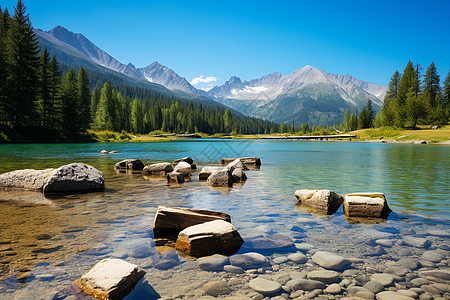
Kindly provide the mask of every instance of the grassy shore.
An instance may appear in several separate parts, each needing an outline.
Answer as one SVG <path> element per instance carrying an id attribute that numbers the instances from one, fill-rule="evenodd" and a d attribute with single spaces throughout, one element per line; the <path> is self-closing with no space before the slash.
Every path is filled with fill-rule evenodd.
<path id="1" fill-rule="evenodd" d="M 430 143 L 440 143 L 444 142 L 447 143 L 450 139 L 450 125 L 446 125 L 438 129 L 422 128 L 415 130 L 400 129 L 396 129 L 391 127 L 384 127 L 372 129 L 367 129 L 350 132 L 360 137 L 360 140 L 385 140 L 389 142 L 408 142 L 413 141 L 422 140 L 426 141 Z"/>

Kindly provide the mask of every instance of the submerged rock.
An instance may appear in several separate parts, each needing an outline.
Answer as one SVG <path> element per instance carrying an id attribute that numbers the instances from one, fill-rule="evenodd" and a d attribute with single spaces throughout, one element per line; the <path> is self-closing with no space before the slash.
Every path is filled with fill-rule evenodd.
<path id="1" fill-rule="evenodd" d="M 333 191 L 329 190 L 302 189 L 295 192 L 295 196 L 298 200 L 298 203 L 304 206 L 310 207 L 324 212 L 324 213 L 329 215 L 335 213 L 342 203 L 343 201 L 343 197 Z"/>
<path id="2" fill-rule="evenodd" d="M 164 176 L 168 173 L 172 172 L 173 170 L 172 164 L 165 162 L 162 163 L 158 163 L 149 165 L 144 167 L 143 172 L 143 174 L 150 175 L 157 175 Z"/>
<path id="3" fill-rule="evenodd" d="M 215 171 L 208 177 L 207 181 L 208 185 L 215 187 L 231 187 L 233 182 L 232 176 L 230 171 L 226 169 L 220 169 Z"/>
<path id="4" fill-rule="evenodd" d="M 123 172 L 130 171 L 139 171 L 143 170 L 144 166 L 144 164 L 138 159 L 127 159 L 118 162 L 114 165 L 114 169 L 117 171 Z"/>
<path id="5" fill-rule="evenodd" d="M 237 168 L 232 171 L 232 175 L 233 183 L 245 182 L 247 180 L 247 176 L 246 175 L 242 169 Z"/>
<path id="6" fill-rule="evenodd" d="M 168 173 L 166 176 L 168 183 L 184 183 L 184 177 L 182 173 L 176 172 L 175 171 Z"/>
<path id="7" fill-rule="evenodd" d="M 350 265 L 350 261 L 347 259 L 337 254 L 325 251 L 318 251 L 312 256 L 312 260 L 319 265 L 326 269 L 339 270 L 340 270 L 344 269 Z"/>
<path id="8" fill-rule="evenodd" d="M 261 161 L 259 157 L 243 157 L 239 158 L 246 166 L 253 166 L 258 167 L 261 165 Z M 225 166 L 231 163 L 237 159 L 237 158 L 222 158 L 221 161 L 221 165 L 224 166 Z"/>
<path id="9" fill-rule="evenodd" d="M 384 194 L 380 193 L 355 193 L 353 194 L 349 194 L 344 197 L 344 205 L 343 205 L 345 217 L 353 217 L 357 218 L 362 217 L 379 218 L 386 219 L 391 211 L 388 205 Z"/>
<path id="10" fill-rule="evenodd" d="M 242 160 L 238 158 L 231 162 L 226 166 L 227 169 L 231 171 L 234 169 L 248 170 L 247 166 L 246 166 Z"/>
<path id="11" fill-rule="evenodd" d="M 184 177 L 185 176 L 190 176 L 192 169 L 190 164 L 184 161 L 180 161 L 175 167 L 173 171 L 176 172 L 182 173 Z"/>
<path id="12" fill-rule="evenodd" d="M 278 292 L 281 288 L 281 284 L 277 282 L 270 280 L 262 278 L 257 278 L 250 280 L 249 285 L 253 290 L 262 294 L 272 294 Z"/>
<path id="13" fill-rule="evenodd" d="M 138 281 L 147 273 L 138 267 L 138 266 L 119 259 L 106 259 L 99 262 L 79 279 L 74 282 L 85 294 L 98 298 L 107 299 L 121 299 L 127 295 L 128 295 Z"/>
<path id="14" fill-rule="evenodd" d="M 203 181 L 207 180 L 210 175 L 214 172 L 218 170 L 225 169 L 224 167 L 216 167 L 206 166 L 202 168 L 202 169 L 199 173 L 199 180 Z"/>
<path id="15" fill-rule="evenodd" d="M 268 264 L 268 259 L 264 256 L 258 253 L 254 252 L 248 252 L 250 253 L 240 254 L 236 254 L 229 257 L 229 262 L 230 260 L 231 265 L 243 268 L 243 269 L 258 268 L 262 267 Z"/>
<path id="16" fill-rule="evenodd" d="M 189 164 L 190 165 L 192 165 L 194 161 L 193 160 L 191 157 L 183 157 L 185 158 L 181 158 L 176 160 L 172 162 L 172 165 L 175 166 L 179 164 L 181 162 L 185 162 Z"/>

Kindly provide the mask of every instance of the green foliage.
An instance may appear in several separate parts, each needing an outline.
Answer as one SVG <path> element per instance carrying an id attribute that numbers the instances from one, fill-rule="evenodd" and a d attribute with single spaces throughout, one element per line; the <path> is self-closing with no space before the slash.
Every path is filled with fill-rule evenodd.
<path id="1" fill-rule="evenodd" d="M 227 109 L 224 114 L 223 116 L 223 120 L 224 126 L 226 132 L 231 132 L 232 128 L 232 115 L 230 109 Z"/>

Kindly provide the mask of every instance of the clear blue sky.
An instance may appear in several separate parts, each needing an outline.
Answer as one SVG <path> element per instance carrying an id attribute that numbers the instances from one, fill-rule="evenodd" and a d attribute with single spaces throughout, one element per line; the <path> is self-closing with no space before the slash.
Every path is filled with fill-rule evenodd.
<path id="1" fill-rule="evenodd" d="M 273 72 L 287 74 L 306 65 L 311 65 L 328 72 L 338 74 L 349 74 L 365 81 L 386 85 L 395 70 L 402 71 L 409 59 L 422 65 L 425 70 L 431 61 L 435 62 L 442 79 L 446 76 L 450 66 L 450 0 L 406 1 L 247 1 L 133 1 L 95 0 L 85 1 L 47 0 L 43 1 L 25 0 L 34 27 L 49 30 L 59 24 L 76 33 L 81 33 L 101 48 L 123 63 L 131 62 L 138 67 L 146 66 L 156 60 L 172 69 L 189 81 L 199 76 L 216 77 L 221 84 L 234 75 L 246 80 L 257 78 Z M 15 1 L 1 1 L 2 9 L 6 6 L 12 13 Z"/>

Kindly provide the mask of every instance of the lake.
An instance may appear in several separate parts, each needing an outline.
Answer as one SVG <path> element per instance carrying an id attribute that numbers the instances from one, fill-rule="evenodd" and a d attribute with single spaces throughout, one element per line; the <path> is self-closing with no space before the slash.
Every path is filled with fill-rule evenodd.
<path id="1" fill-rule="evenodd" d="M 0 173 L 27 168 L 39 169 L 54 168 L 73 162 L 82 162 L 96 167 L 105 174 L 106 186 L 105 192 L 47 198 L 35 192 L 0 192 L 0 211 L 3 216 L 0 221 L 0 299 L 34 299 L 44 295 L 56 299 L 74 298 L 66 288 L 102 258 L 117 257 L 141 266 L 148 273 L 126 299 L 186 298 L 197 299 L 204 295 L 204 285 L 211 281 L 225 282 L 229 290 L 228 296 L 258 298 L 247 282 L 258 276 L 268 277 L 286 273 L 292 278 L 318 268 L 311 260 L 302 265 L 282 258 L 296 252 L 306 253 L 308 259 L 316 250 L 327 250 L 351 259 L 353 268 L 340 274 L 340 280 L 355 280 L 360 274 L 367 282 L 369 274 L 387 272 L 384 267 L 397 264 L 404 256 L 421 262 L 417 268 L 407 268 L 408 272 L 396 279 L 400 285 L 419 276 L 424 270 L 449 268 L 450 206 L 450 147 L 441 145 L 410 145 L 352 142 L 239 140 L 215 140 L 200 139 L 147 143 L 35 144 L 0 145 Z M 239 253 L 256 252 L 266 255 L 270 265 L 238 274 L 201 270 L 196 262 L 180 256 L 174 250 L 156 247 L 153 239 L 152 224 L 158 205 L 175 206 L 222 211 L 231 215 L 232 222 L 246 241 L 262 236 L 274 239 L 284 238 L 296 243 L 294 248 L 276 250 L 260 249 L 244 244 Z M 330 189 L 342 195 L 355 192 L 383 192 L 393 211 L 386 222 L 375 224 L 348 224 L 341 209 L 330 217 L 314 214 L 296 206 L 295 189 L 313 189 Z M 192 157 L 199 168 L 183 185 L 168 185 L 164 178 L 152 178 L 136 174 L 117 173 L 112 169 L 115 163 L 123 159 L 138 158 L 146 165 L 157 162 L 170 161 L 186 156 Z M 198 180 L 198 172 L 204 166 L 218 166 L 222 157 L 259 156 L 262 162 L 261 169 L 245 171 L 249 180 L 232 188 L 212 188 Z M 428 250 L 444 256 L 440 260 L 430 261 L 423 257 Z M 414 244 L 410 239 L 426 239 L 426 245 Z M 100 155 L 101 149 L 120 153 Z M 349 294 L 344 283 L 341 295 Z M 297 292 L 292 290 L 277 292 L 287 294 Z M 443 298 L 450 292 L 439 291 Z"/>

